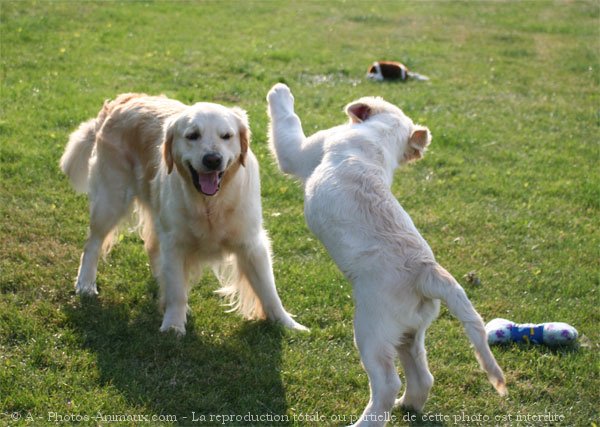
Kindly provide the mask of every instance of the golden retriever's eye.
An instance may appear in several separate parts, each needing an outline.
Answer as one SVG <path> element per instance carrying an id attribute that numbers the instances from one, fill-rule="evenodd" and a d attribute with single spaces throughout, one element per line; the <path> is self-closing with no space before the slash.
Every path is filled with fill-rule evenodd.
<path id="1" fill-rule="evenodd" d="M 201 136 L 199 131 L 197 130 L 195 130 L 185 135 L 185 138 L 189 140 L 198 140 L 200 137 Z"/>
<path id="2" fill-rule="evenodd" d="M 226 133 L 222 135 L 221 134 L 221 138 L 224 140 L 228 140 L 232 138 L 232 134 L 230 133 Z"/>

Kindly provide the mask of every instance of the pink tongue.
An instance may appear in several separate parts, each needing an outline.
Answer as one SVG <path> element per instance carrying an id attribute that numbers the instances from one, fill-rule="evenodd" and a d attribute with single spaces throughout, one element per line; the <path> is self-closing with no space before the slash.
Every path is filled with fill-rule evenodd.
<path id="1" fill-rule="evenodd" d="M 199 184 L 202 192 L 207 195 L 212 195 L 216 194 L 219 188 L 219 181 L 218 172 L 210 172 L 212 173 L 199 174 Z"/>

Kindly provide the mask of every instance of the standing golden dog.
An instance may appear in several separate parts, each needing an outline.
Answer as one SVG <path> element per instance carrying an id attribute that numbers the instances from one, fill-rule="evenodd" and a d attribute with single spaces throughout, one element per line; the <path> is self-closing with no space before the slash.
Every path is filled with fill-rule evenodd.
<path id="1" fill-rule="evenodd" d="M 285 311 L 277 293 L 272 268 L 269 240 L 263 227 L 258 162 L 249 147 L 250 133 L 246 112 L 236 107 L 230 108 L 210 103 L 198 103 L 190 107 L 165 97 L 155 97 L 137 94 L 125 94 L 110 102 L 106 102 L 97 117 L 84 123 L 71 135 L 60 165 L 76 190 L 88 193 L 90 202 L 90 231 L 81 260 L 76 286 L 78 294 L 97 294 L 96 282 L 97 266 L 100 253 L 109 249 L 117 226 L 135 204 L 138 211 L 141 231 L 154 273 L 161 285 L 161 305 L 165 313 L 160 331 L 174 330 L 181 335 L 185 333 L 189 284 L 205 265 L 219 265 L 222 287 L 219 291 L 246 318 L 269 318 L 293 329 L 305 329 Z"/>

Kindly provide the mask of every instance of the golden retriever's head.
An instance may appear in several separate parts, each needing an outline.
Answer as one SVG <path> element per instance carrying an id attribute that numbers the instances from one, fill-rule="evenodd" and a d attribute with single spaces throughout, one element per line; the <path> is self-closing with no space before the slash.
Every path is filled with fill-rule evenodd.
<path id="1" fill-rule="evenodd" d="M 226 172 L 233 167 L 244 166 L 250 140 L 250 133 L 247 116 L 245 111 L 237 107 L 229 108 L 216 104 L 208 103 L 197 103 L 172 118 L 165 126 L 165 138 L 163 146 L 163 154 L 167 167 L 168 174 L 172 172 L 174 166 L 182 177 L 189 179 L 199 193 L 209 196 L 213 196 L 219 191 L 222 179 Z"/>
<path id="2" fill-rule="evenodd" d="M 345 109 L 346 113 L 349 117 L 351 123 L 362 123 L 375 118 L 394 129 L 397 135 L 396 135 L 399 146 L 397 162 L 400 164 L 418 160 L 422 158 L 427 147 L 431 141 L 431 134 L 428 128 L 414 123 L 410 118 L 403 113 L 401 109 L 379 97 L 364 97 L 347 105 Z"/>

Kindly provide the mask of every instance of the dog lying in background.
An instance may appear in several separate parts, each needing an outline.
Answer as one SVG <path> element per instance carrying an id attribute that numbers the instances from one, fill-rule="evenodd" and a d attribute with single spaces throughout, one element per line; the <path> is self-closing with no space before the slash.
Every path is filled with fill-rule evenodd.
<path id="1" fill-rule="evenodd" d="M 401 110 L 380 98 L 366 97 L 351 103 L 345 109 L 351 123 L 318 132 L 310 137 L 305 137 L 300 120 L 294 111 L 294 99 L 288 87 L 277 83 L 268 94 L 270 125 L 270 144 L 281 170 L 300 179 L 304 185 L 305 201 L 304 212 L 309 227 L 322 242 L 340 269 L 352 283 L 355 302 L 354 330 L 356 343 L 370 383 L 370 401 L 356 425 L 383 425 L 395 404 L 421 411 L 433 384 L 433 378 L 428 368 L 424 343 L 426 329 L 438 314 L 440 300 L 444 301 L 450 310 L 462 323 L 469 338 L 474 345 L 477 358 L 492 384 L 502 396 L 506 393 L 504 376 L 488 346 L 483 321 L 470 302 L 463 289 L 451 275 L 437 263 L 430 248 L 390 190 L 395 169 L 404 164 L 420 159 L 431 139 L 429 130 L 412 122 Z M 395 365 L 396 356 L 400 358 L 406 377 L 406 388 L 402 398 L 395 400 L 401 384 Z"/>
<path id="2" fill-rule="evenodd" d="M 394 61 L 375 61 L 369 68 L 367 74 L 367 78 L 378 81 L 391 80 L 396 80 L 405 81 L 410 78 L 415 80 L 426 81 L 430 79 L 428 77 L 411 71 L 402 63 Z"/>
<path id="3" fill-rule="evenodd" d="M 210 103 L 199 103 L 189 106 L 168 98 L 125 93 L 105 104 L 97 117 L 84 123 L 71 135 L 60 165 L 78 191 L 88 193 L 90 204 L 90 232 L 81 259 L 76 286 L 77 294 L 97 295 L 96 278 L 99 255 L 110 248 L 117 226 L 135 204 L 139 215 L 141 234 L 150 258 L 152 270 L 161 285 L 161 303 L 164 313 L 161 331 L 173 330 L 180 334 L 185 332 L 189 284 L 203 267 L 217 263 L 223 265 L 220 292 L 246 318 L 269 318 L 293 329 L 304 329 L 284 310 L 276 290 L 272 269 L 269 240 L 263 227 L 258 162 L 249 147 L 250 131 L 245 111 Z"/>

